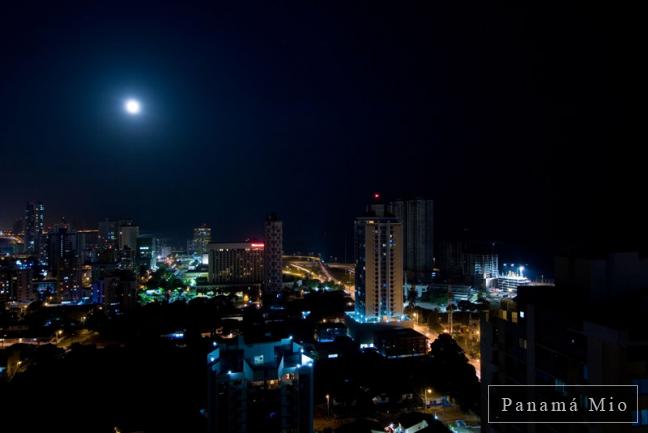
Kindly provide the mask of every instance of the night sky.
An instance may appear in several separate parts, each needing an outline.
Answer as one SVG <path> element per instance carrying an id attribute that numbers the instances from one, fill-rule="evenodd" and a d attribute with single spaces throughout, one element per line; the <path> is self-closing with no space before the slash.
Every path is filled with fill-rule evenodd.
<path id="1" fill-rule="evenodd" d="M 189 238 L 191 227 L 208 222 L 216 240 L 229 241 L 260 234 L 265 213 L 276 211 L 285 219 L 286 248 L 342 254 L 345 242 L 350 247 L 352 221 L 375 190 L 387 195 L 424 195 L 437 200 L 437 237 L 450 237 L 466 226 L 485 237 L 541 249 L 553 238 L 588 236 L 611 206 L 609 197 L 625 203 L 608 181 L 610 157 L 602 148 L 612 143 L 647 143 L 632 103 L 637 96 L 634 79 L 640 75 L 642 29 L 633 12 L 561 5 L 561 9 L 507 8 L 481 2 L 471 5 L 455 2 L 302 2 L 270 4 L 239 2 L 197 4 L 183 1 L 178 4 L 99 2 L 11 6 L 0 13 L 0 185 L 0 226 L 9 227 L 20 217 L 27 199 L 46 203 L 48 224 L 63 216 L 78 225 L 93 226 L 103 217 L 136 218 L 143 230 Z M 143 103 L 142 116 L 128 117 L 121 108 L 124 98 L 137 96 Z"/>

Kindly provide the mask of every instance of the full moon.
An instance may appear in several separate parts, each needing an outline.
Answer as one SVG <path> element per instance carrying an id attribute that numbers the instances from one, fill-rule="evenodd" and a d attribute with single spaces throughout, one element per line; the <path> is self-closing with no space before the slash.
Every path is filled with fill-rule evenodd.
<path id="1" fill-rule="evenodd" d="M 141 105 L 139 101 L 135 99 L 129 99 L 125 101 L 124 106 L 126 112 L 132 115 L 136 115 L 140 113 L 141 109 Z"/>

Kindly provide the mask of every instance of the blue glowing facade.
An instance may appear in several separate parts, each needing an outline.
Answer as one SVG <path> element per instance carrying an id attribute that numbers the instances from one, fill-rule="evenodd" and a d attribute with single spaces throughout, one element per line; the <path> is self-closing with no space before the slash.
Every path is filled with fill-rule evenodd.
<path id="1" fill-rule="evenodd" d="M 210 433 L 279 432 L 285 431 L 311 433 L 313 428 L 313 360 L 304 354 L 302 346 L 290 338 L 252 343 L 246 343 L 241 335 L 236 339 L 215 344 L 214 350 L 208 354 L 209 381 L 208 412 Z"/>

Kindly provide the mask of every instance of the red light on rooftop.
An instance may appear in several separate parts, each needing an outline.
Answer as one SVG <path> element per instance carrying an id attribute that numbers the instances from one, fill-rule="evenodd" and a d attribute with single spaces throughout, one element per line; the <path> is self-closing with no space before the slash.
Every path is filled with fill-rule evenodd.
<path id="1" fill-rule="evenodd" d="M 373 196 L 373 198 L 377 200 L 380 199 L 380 193 L 374 193 Z"/>

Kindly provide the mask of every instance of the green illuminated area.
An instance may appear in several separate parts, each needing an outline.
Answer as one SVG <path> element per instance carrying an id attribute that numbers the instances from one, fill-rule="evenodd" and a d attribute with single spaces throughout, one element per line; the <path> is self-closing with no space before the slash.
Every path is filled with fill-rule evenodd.
<path id="1" fill-rule="evenodd" d="M 344 285 L 340 283 L 332 281 L 326 281 L 324 282 L 317 279 L 305 279 L 297 281 L 293 284 L 293 288 L 300 288 L 306 292 L 333 291 L 339 290 L 342 291 L 345 289 Z"/>
<path id="2" fill-rule="evenodd" d="M 213 291 L 208 291 L 204 293 L 200 292 L 194 288 L 187 287 L 185 288 L 178 288 L 169 290 L 165 290 L 161 288 L 153 289 L 147 289 L 139 293 L 139 297 L 140 303 L 145 304 L 157 302 L 157 303 L 182 301 L 187 302 L 199 297 L 212 298 L 216 295 Z"/>
<path id="3" fill-rule="evenodd" d="M 154 271 L 148 271 L 140 280 L 140 288 L 138 294 L 139 303 L 143 305 L 155 303 L 167 303 L 182 302 L 187 303 L 197 298 L 210 299 L 226 296 L 230 298 L 231 302 L 242 305 L 258 301 L 258 288 L 249 287 L 243 288 L 239 287 L 233 288 L 219 287 L 207 284 L 207 272 L 203 272 L 189 269 L 178 268 L 176 263 L 172 266 L 163 265 Z"/>
<path id="4" fill-rule="evenodd" d="M 140 280 L 139 300 L 141 304 L 173 302 L 179 301 L 188 302 L 197 298 L 205 298 L 210 299 L 220 295 L 231 294 L 231 292 L 208 284 L 208 277 L 207 272 L 198 269 L 190 263 L 185 263 L 177 259 L 161 263 L 156 271 L 148 271 Z M 322 271 L 323 267 L 319 261 L 305 261 L 301 260 L 293 272 L 288 269 L 284 268 L 283 272 L 286 285 L 284 289 L 287 295 L 290 292 L 302 295 L 315 292 L 344 291 L 347 287 L 344 278 L 349 276 L 344 271 L 334 270 L 328 275 Z M 249 288 L 244 290 L 238 289 L 235 293 L 242 303 L 253 302 L 257 297 L 255 291 Z"/>
<path id="5" fill-rule="evenodd" d="M 149 275 L 139 293 L 139 299 L 141 304 L 183 301 L 187 302 L 199 297 L 212 298 L 217 294 L 212 290 L 202 288 L 197 284 L 207 277 L 201 273 L 195 272 L 182 272 L 166 266 L 162 266 Z"/>

